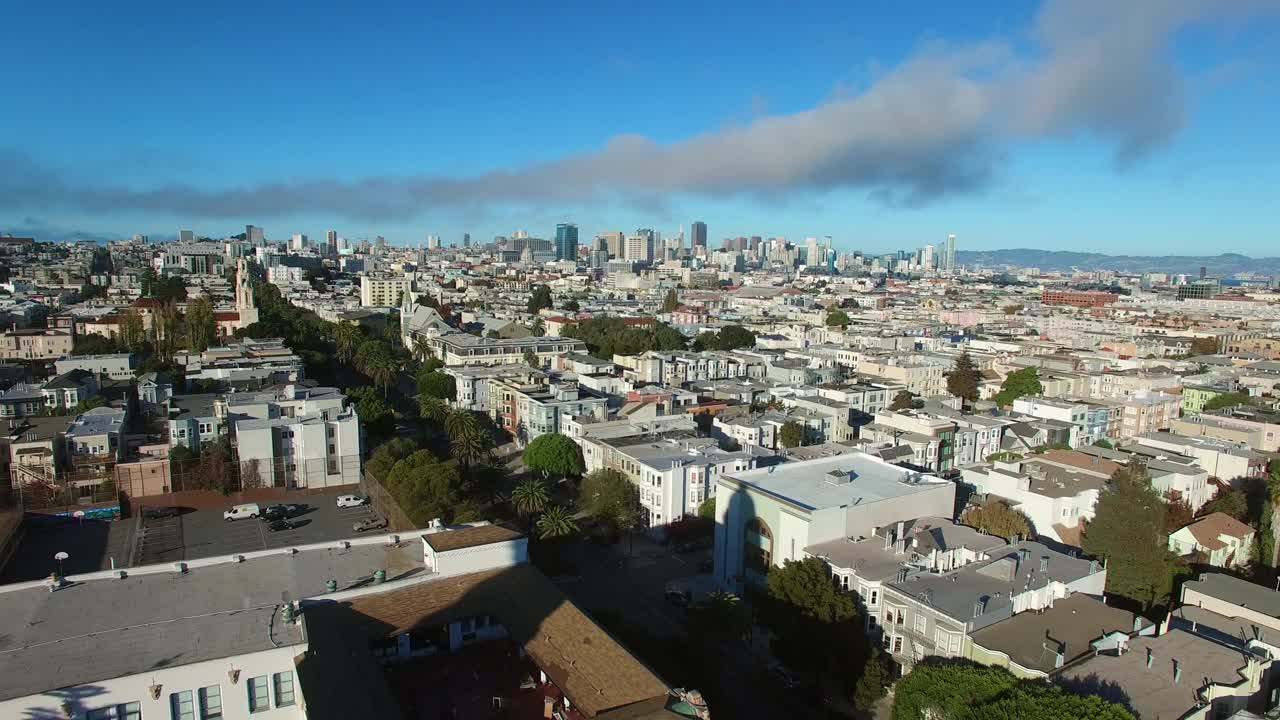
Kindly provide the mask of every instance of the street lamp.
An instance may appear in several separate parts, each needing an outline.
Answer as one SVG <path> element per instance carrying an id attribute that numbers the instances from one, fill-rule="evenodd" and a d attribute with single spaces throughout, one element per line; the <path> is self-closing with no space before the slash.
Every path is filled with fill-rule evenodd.
<path id="1" fill-rule="evenodd" d="M 58 561 L 59 565 L 59 577 L 65 577 L 65 574 L 63 570 L 64 566 L 64 561 L 69 558 L 69 554 L 64 551 L 59 551 L 54 555 L 54 559 Z"/>

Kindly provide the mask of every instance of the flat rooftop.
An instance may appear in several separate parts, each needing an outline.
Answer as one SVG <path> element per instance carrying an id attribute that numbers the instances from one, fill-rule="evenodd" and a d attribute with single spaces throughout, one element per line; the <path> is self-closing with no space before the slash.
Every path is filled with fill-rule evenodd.
<path id="1" fill-rule="evenodd" d="M 809 511 L 877 501 L 915 494 L 949 483 L 936 477 L 915 472 L 890 464 L 866 453 L 857 452 L 837 456 L 771 466 L 763 469 L 731 473 L 721 478 L 719 482 L 732 482 L 797 505 Z"/>
<path id="2" fill-rule="evenodd" d="M 1041 612 L 1021 612 L 1010 618 L 973 632 L 971 637 L 974 643 L 986 649 L 1002 652 L 1021 667 L 1047 674 L 1055 671 L 1058 647 L 1063 648 L 1064 662 L 1068 664 L 1092 652 L 1091 643 L 1109 633 L 1118 631 L 1128 634 L 1134 630 L 1134 615 L 1130 612 L 1114 607 L 1081 592 L 1056 601 L 1053 606 Z"/>
<path id="3" fill-rule="evenodd" d="M 389 581 L 424 573 L 421 539 L 414 535 L 394 546 L 385 540 L 343 548 L 339 542 L 291 553 L 281 550 L 235 562 L 228 558 L 207 565 L 194 561 L 183 575 L 169 565 L 133 568 L 123 580 L 108 573 L 70 577 L 66 586 L 52 593 L 42 581 L 0 587 L 0 615 L 6 619 L 6 631 L 0 635 L 0 699 L 11 699 L 58 687 L 67 687 L 145 672 L 161 659 L 171 667 L 274 647 L 267 628 L 274 627 L 273 638 L 281 644 L 303 641 L 299 629 L 283 629 L 269 622 L 279 604 L 325 594 L 326 580 L 336 580 L 339 591 L 368 585 L 375 570 L 384 569 Z"/>

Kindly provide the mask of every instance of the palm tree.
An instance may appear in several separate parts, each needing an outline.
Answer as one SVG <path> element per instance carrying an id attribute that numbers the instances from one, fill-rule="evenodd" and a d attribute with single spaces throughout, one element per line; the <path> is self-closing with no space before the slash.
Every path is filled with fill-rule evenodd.
<path id="1" fill-rule="evenodd" d="M 443 400 L 426 396 L 419 396 L 419 414 L 424 419 L 436 422 L 444 422 L 450 413 L 450 409 Z"/>
<path id="2" fill-rule="evenodd" d="M 413 356 L 420 362 L 424 363 L 429 359 L 435 356 L 427 336 L 422 334 L 416 334 L 413 340 Z"/>
<path id="3" fill-rule="evenodd" d="M 545 335 L 546 325 L 542 317 L 537 317 L 533 322 L 531 326 L 531 334 L 536 337 L 541 337 Z"/>
<path id="4" fill-rule="evenodd" d="M 541 512 L 545 509 L 549 500 L 549 495 L 545 483 L 538 479 L 528 479 L 519 483 L 512 491 L 511 501 L 516 511 L 522 516 L 531 516 Z"/>
<path id="5" fill-rule="evenodd" d="M 557 505 L 552 505 L 541 515 L 536 524 L 539 539 L 548 540 L 566 537 L 577 532 L 577 527 L 571 515 L 564 507 Z"/>
<path id="6" fill-rule="evenodd" d="M 333 331 L 334 339 L 339 359 L 343 362 L 350 363 L 354 358 L 357 351 L 364 339 L 364 334 L 359 326 L 346 320 L 337 324 Z"/>
<path id="7" fill-rule="evenodd" d="M 465 467 L 488 456 L 492 446 L 491 440 L 484 430 L 475 414 L 466 410 L 454 410 L 445 417 L 445 427 L 450 439 L 453 456 Z"/>

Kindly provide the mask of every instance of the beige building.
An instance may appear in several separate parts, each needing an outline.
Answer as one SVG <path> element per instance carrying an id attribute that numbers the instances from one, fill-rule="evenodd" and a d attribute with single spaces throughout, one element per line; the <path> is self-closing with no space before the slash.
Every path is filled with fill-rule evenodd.
<path id="1" fill-rule="evenodd" d="M 30 360 L 52 360 L 71 353 L 73 342 L 71 331 L 58 329 L 35 328 L 11 330 L 0 333 L 0 358 L 5 359 Z"/>
<path id="2" fill-rule="evenodd" d="M 366 275 L 361 277 L 361 307 L 398 307 L 402 298 L 402 293 L 408 293 L 411 288 L 411 280 L 404 277 L 374 277 Z"/>

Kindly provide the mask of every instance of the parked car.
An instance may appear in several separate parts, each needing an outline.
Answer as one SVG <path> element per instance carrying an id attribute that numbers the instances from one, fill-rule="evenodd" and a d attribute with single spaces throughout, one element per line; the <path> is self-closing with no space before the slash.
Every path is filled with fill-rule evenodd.
<path id="1" fill-rule="evenodd" d="M 368 499 L 362 496 L 351 494 L 337 496 L 337 508 L 349 508 L 362 506 L 368 502 Z"/>
<path id="2" fill-rule="evenodd" d="M 682 590 L 669 589 L 664 592 L 664 599 L 669 602 L 680 607 L 686 607 L 690 605 L 692 598 L 689 592 Z"/>
<path id="3" fill-rule="evenodd" d="M 259 517 L 261 514 L 260 506 L 256 503 L 248 503 L 234 506 L 222 514 L 225 521 L 231 521 L 243 519 L 251 519 Z"/>
<path id="4" fill-rule="evenodd" d="M 358 533 L 370 530 L 382 529 L 387 527 L 387 521 L 381 517 L 376 517 L 355 522 L 352 527 L 353 531 Z"/>
<path id="5" fill-rule="evenodd" d="M 288 520 L 284 518 L 278 518 L 269 521 L 266 526 L 266 529 L 270 532 L 275 532 L 293 529 L 292 523 Z"/>
<path id="6" fill-rule="evenodd" d="M 148 508 L 144 510 L 144 517 L 147 519 L 162 519 L 176 517 L 180 514 L 178 507 L 157 507 L 155 508 Z"/>
<path id="7" fill-rule="evenodd" d="M 291 518 L 301 513 L 305 506 L 294 504 L 272 504 L 263 509 L 263 513 L 262 517 L 269 520 L 283 518 Z"/>

